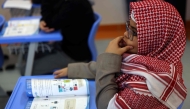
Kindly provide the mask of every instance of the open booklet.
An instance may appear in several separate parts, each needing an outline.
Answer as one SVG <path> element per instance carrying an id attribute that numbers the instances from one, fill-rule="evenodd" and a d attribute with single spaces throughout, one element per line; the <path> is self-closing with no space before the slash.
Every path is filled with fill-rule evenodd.
<path id="1" fill-rule="evenodd" d="M 30 97 L 28 101 L 25 109 L 89 109 L 89 88 L 88 81 L 85 79 L 27 79 L 26 82 L 26 94 L 29 98 Z"/>
<path id="2" fill-rule="evenodd" d="M 6 0 L 3 6 L 3 8 L 16 8 L 30 10 L 32 6 L 31 0 Z"/>
<path id="3" fill-rule="evenodd" d="M 3 37 L 11 37 L 26 36 L 36 34 L 39 32 L 39 25 L 40 19 L 36 18 L 37 19 L 32 19 L 16 20 L 11 20 L 7 22 L 3 29 L 3 32 L 1 33 Z"/>

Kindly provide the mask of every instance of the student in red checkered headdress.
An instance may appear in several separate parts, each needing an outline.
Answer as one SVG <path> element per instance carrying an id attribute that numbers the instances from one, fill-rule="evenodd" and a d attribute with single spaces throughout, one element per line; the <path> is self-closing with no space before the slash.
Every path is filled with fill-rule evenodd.
<path id="1" fill-rule="evenodd" d="M 170 4 L 161 0 L 145 0 L 138 2 L 132 2 L 130 5 L 131 9 L 130 13 L 130 18 L 127 22 L 127 29 L 123 36 L 118 37 L 112 40 L 109 44 L 105 52 L 98 56 L 97 62 L 83 63 L 79 63 L 69 64 L 68 67 L 54 72 L 56 78 L 67 76 L 70 78 L 82 78 L 95 79 L 96 83 L 96 104 L 98 109 L 121 109 L 166 109 L 170 108 L 175 109 L 186 99 L 187 91 L 182 78 L 183 66 L 182 68 L 181 58 L 184 52 L 186 42 L 186 38 L 184 25 L 182 19 L 179 14 L 177 10 Z"/>

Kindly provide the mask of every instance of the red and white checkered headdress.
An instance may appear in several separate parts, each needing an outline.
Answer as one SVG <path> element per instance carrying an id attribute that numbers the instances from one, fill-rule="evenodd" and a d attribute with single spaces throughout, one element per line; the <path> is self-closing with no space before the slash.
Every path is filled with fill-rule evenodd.
<path id="1" fill-rule="evenodd" d="M 131 9 L 134 13 L 134 16 L 136 20 L 137 25 L 138 39 L 138 54 L 153 57 L 158 59 L 167 61 L 167 62 L 176 64 L 181 58 L 183 54 L 185 48 L 186 40 L 186 36 L 185 31 L 184 24 L 180 15 L 174 6 L 162 0 L 145 0 L 138 2 L 134 2 L 130 4 Z"/>

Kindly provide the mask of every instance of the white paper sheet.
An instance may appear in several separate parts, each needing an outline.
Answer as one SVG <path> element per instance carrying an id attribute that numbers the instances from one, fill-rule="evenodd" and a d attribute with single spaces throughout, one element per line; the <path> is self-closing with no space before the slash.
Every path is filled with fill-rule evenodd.
<path id="1" fill-rule="evenodd" d="M 56 97 L 59 96 L 73 96 L 84 95 L 88 95 L 88 87 L 86 82 L 88 82 L 84 79 L 32 79 L 31 82 L 32 89 L 32 93 L 34 97 L 44 97 L 49 96 L 47 97 L 52 96 Z"/>
<path id="2" fill-rule="evenodd" d="M 7 0 L 6 2 L 5 0 L 4 7 L 5 8 L 16 8 L 30 10 L 32 6 L 32 4 L 30 0 Z"/>
<path id="3" fill-rule="evenodd" d="M 38 31 L 39 27 L 39 19 L 33 19 L 31 20 L 16 20 L 10 21 L 9 20 L 8 25 L 5 30 L 3 37 L 12 37 L 25 36 L 34 34 Z"/>
<path id="4" fill-rule="evenodd" d="M 88 96 L 78 96 L 74 97 L 65 97 L 49 98 L 34 98 L 32 102 L 32 104 L 30 108 L 31 109 L 88 109 L 87 104 L 88 106 Z"/>

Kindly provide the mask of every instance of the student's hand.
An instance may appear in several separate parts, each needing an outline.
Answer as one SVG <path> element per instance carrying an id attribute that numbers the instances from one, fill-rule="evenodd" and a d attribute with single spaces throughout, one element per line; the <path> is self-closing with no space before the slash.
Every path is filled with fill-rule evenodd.
<path id="1" fill-rule="evenodd" d="M 50 32 L 54 31 L 54 28 L 52 28 L 46 27 L 46 22 L 44 21 L 40 21 L 40 29 L 46 32 Z"/>
<path id="2" fill-rule="evenodd" d="M 123 38 L 123 36 L 120 36 L 116 38 L 111 41 L 110 42 L 108 45 L 108 46 L 105 52 L 108 53 L 112 53 L 116 54 L 121 55 L 134 47 L 130 46 L 126 46 L 122 47 L 119 46 L 120 42 Z"/>
<path id="3" fill-rule="evenodd" d="M 58 78 L 64 77 L 68 75 L 67 72 L 68 68 L 63 68 L 63 69 L 55 71 L 53 74 L 56 75 L 54 77 L 55 79 Z"/>

